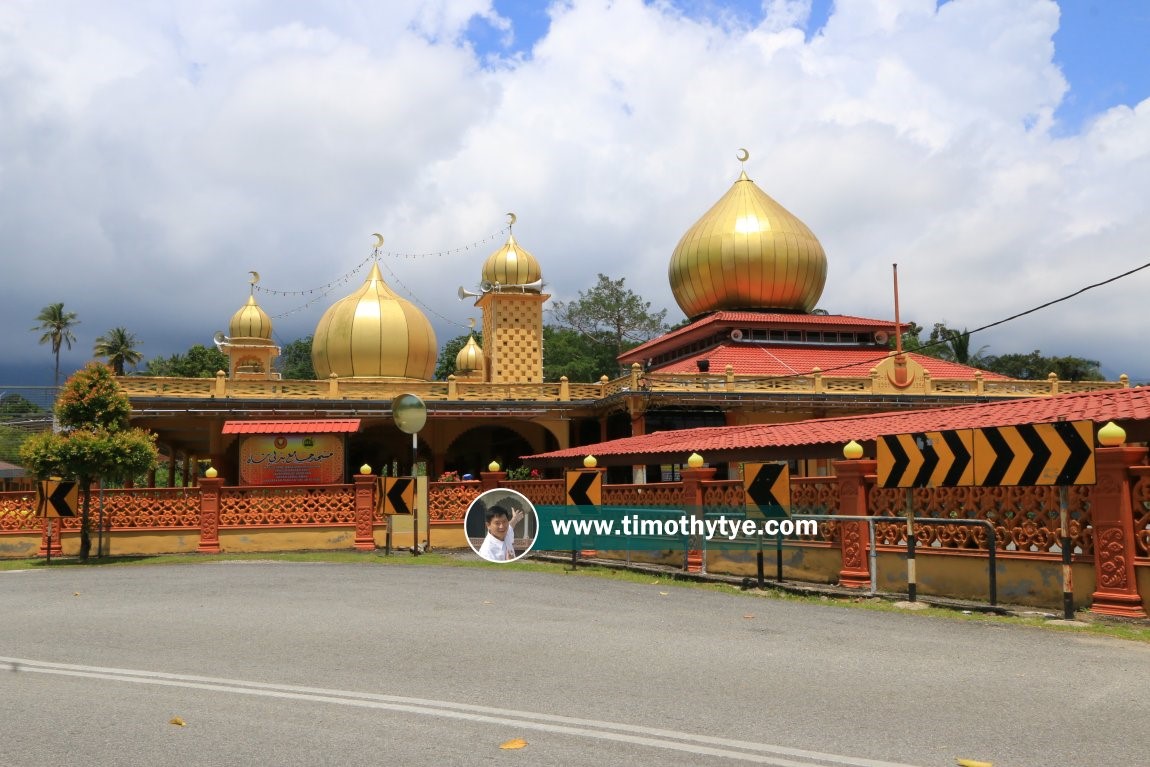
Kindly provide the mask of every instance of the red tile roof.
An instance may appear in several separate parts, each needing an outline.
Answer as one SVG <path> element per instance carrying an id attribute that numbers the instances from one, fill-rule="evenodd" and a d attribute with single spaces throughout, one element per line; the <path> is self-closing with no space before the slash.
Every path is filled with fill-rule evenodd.
<path id="1" fill-rule="evenodd" d="M 842 377 L 869 377 L 870 370 L 887 357 L 887 350 L 875 347 L 796 346 L 767 345 L 727 342 L 658 368 L 654 373 L 698 373 L 697 361 L 705 359 L 710 362 L 709 373 L 722 374 L 727 365 L 731 365 L 736 375 L 768 375 L 772 376 L 809 375 L 814 367 L 818 367 L 824 375 Z M 933 378 L 971 380 L 979 370 L 975 368 L 908 351 L 907 356 L 919 363 Z M 1007 380 L 1008 376 L 982 371 L 985 380 Z"/>
<path id="2" fill-rule="evenodd" d="M 1097 424 L 1115 421 L 1129 430 L 1136 425 L 1143 435 L 1130 434 L 1134 441 L 1144 441 L 1146 429 L 1150 427 L 1150 387 L 1138 387 L 951 407 L 809 420 L 780 424 L 707 427 L 655 433 L 534 455 L 529 458 L 556 462 L 578 459 L 590 454 L 603 459 L 615 456 L 656 455 L 684 460 L 691 452 L 698 452 L 713 462 L 722 462 L 721 452 L 773 447 L 841 446 L 853 439 L 860 442 L 872 441 L 883 435 L 1060 421 L 1090 420 Z"/>
<path id="3" fill-rule="evenodd" d="M 640 361 L 652 349 L 663 346 L 672 340 L 694 334 L 698 331 L 730 325 L 797 328 L 833 326 L 845 331 L 857 330 L 868 331 L 883 330 L 894 333 L 894 321 L 870 319 L 847 315 L 837 315 L 773 313 L 745 311 L 717 311 L 687 325 L 650 340 L 620 355 L 619 359 L 625 362 Z"/>
<path id="4" fill-rule="evenodd" d="M 353 433 L 359 431 L 361 419 L 323 419 L 317 420 L 230 421 L 226 421 L 222 430 L 222 434 L 302 434 L 325 433 Z"/>

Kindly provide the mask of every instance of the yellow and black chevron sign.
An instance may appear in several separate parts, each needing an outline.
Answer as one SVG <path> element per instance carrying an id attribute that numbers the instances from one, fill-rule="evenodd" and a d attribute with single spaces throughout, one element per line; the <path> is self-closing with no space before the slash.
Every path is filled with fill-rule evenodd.
<path id="1" fill-rule="evenodd" d="M 571 470 L 566 472 L 566 495 L 567 505 L 582 506 L 601 506 L 603 472 L 595 470 Z"/>
<path id="2" fill-rule="evenodd" d="M 982 486 L 1006 486 L 1087 485 L 1096 483 L 1093 425 L 1091 421 L 1064 422 L 983 428 L 974 430 L 975 484 Z"/>
<path id="3" fill-rule="evenodd" d="M 745 505 L 748 511 L 757 511 L 768 517 L 789 517 L 790 501 L 790 480 L 788 463 L 755 463 L 749 462 L 743 464 L 743 482 Z"/>
<path id="4" fill-rule="evenodd" d="M 877 442 L 878 484 L 882 487 L 944 487 L 967 486 L 974 484 L 973 436 L 971 430 L 938 431 L 881 436 Z"/>
<path id="5" fill-rule="evenodd" d="M 379 482 L 380 492 L 378 498 L 378 502 L 381 506 L 382 513 L 386 515 L 409 515 L 413 513 L 415 502 L 416 481 L 414 477 L 380 477 Z"/>
<path id="6" fill-rule="evenodd" d="M 877 442 L 878 486 L 885 487 L 1023 486 L 1094 484 L 1096 480 L 1092 421 L 1076 421 L 881 436 Z"/>

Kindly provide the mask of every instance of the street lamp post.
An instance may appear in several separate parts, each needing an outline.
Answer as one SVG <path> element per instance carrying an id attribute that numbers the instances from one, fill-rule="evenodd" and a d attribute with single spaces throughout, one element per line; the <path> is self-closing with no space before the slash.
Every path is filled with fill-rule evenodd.
<path id="1" fill-rule="evenodd" d="M 406 393 L 397 396 L 392 401 L 392 416 L 397 427 L 403 432 L 412 435 L 412 463 L 411 474 L 417 490 L 416 469 L 418 446 L 418 432 L 424 427 L 427 417 L 427 408 L 422 399 L 414 394 Z M 419 532 L 418 505 L 418 492 L 416 492 L 412 510 L 413 522 L 413 540 L 412 551 L 413 555 L 420 555 L 420 551 L 418 542 Z M 428 520 L 428 550 L 430 550 L 430 514 Z"/>

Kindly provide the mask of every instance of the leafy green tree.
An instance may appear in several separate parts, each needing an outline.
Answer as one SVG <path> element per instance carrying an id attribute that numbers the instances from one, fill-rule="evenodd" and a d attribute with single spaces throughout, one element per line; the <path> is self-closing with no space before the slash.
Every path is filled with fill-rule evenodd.
<path id="1" fill-rule="evenodd" d="M 477 343 L 482 347 L 483 343 L 483 337 L 481 332 L 474 332 L 451 338 L 444 345 L 438 357 L 434 375 L 435 380 L 446 380 L 448 376 L 455 373 L 456 360 L 459 353 L 467 343 L 469 338 L 474 335 Z"/>
<path id="2" fill-rule="evenodd" d="M 226 355 L 218 349 L 197 344 L 191 347 L 186 354 L 175 354 L 167 358 L 161 357 L 149 361 L 145 373 L 150 376 L 196 378 L 213 378 L 219 370 L 229 370 L 229 361 Z"/>
<path id="3" fill-rule="evenodd" d="M 1025 380 L 1045 380 L 1052 371 L 1060 380 L 1075 381 L 1093 381 L 1104 380 L 1101 370 L 1100 362 L 1072 356 L 1044 356 L 1038 349 L 1028 354 L 1009 354 L 987 357 L 984 361 L 985 369 L 1014 378 Z"/>
<path id="4" fill-rule="evenodd" d="M 76 339 L 71 329 L 79 324 L 76 313 L 64 311 L 64 303 L 55 303 L 47 306 L 42 309 L 36 319 L 39 324 L 30 330 L 43 333 L 38 342 L 42 345 L 50 342 L 55 361 L 54 385 L 59 385 L 59 365 L 60 351 L 62 346 L 70 350 Z"/>
<path id="5" fill-rule="evenodd" d="M 570 329 L 548 325 L 543 328 L 543 350 L 544 380 L 553 382 L 565 375 L 572 382 L 597 382 L 602 375 L 616 377 L 620 368 L 612 343 L 613 339 L 605 332 L 586 334 Z"/>
<path id="6" fill-rule="evenodd" d="M 122 326 L 110 330 L 96 339 L 93 351 L 95 357 L 105 359 L 112 367 L 116 376 L 123 376 L 125 372 L 125 365 L 135 368 L 144 357 L 137 349 L 139 342 L 135 335 Z"/>
<path id="7" fill-rule="evenodd" d="M 651 303 L 625 287 L 625 278 L 614 280 L 600 273 L 596 285 L 586 291 L 580 291 L 578 299 L 568 302 L 555 302 L 552 311 L 558 324 L 608 345 L 613 357 L 664 332 L 666 309 L 655 312 L 651 311 Z"/>
<path id="8" fill-rule="evenodd" d="M 282 347 L 279 363 L 283 379 L 312 380 L 316 379 L 312 356 L 313 336 L 309 336 L 290 342 Z"/>
<path id="9" fill-rule="evenodd" d="M 983 357 L 986 347 L 982 347 L 972 354 L 970 345 L 971 333 L 965 329 L 960 331 L 950 328 L 944 323 L 935 323 L 926 339 L 922 339 L 923 327 L 915 323 L 909 323 L 908 328 L 904 333 L 902 339 L 904 351 L 911 351 L 973 367 L 983 367 Z M 892 341 L 889 346 L 895 346 Z"/>
<path id="10" fill-rule="evenodd" d="M 130 402 L 121 390 L 110 368 L 94 361 L 69 378 L 57 400 L 56 414 L 63 431 L 36 434 L 26 440 L 19 451 L 22 463 L 41 479 L 56 475 L 77 478 L 82 494 L 80 558 L 86 562 L 91 549 L 90 520 L 91 484 L 97 479 L 120 481 L 145 471 L 156 462 L 155 434 L 129 427 Z"/>

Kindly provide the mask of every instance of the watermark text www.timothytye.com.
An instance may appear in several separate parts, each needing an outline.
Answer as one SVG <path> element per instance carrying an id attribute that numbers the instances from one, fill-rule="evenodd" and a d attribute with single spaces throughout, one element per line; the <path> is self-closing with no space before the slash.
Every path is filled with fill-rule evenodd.
<path id="1" fill-rule="evenodd" d="M 818 535 L 818 521 L 810 519 L 768 519 L 761 521 L 751 519 L 722 517 L 707 519 L 683 515 L 677 518 L 643 518 L 636 514 L 615 519 L 550 519 L 552 533 L 559 536 L 612 536 L 629 537 L 633 536 L 654 537 L 699 536 L 709 541 L 718 540 L 733 541 L 740 537 L 748 538 L 763 535 L 767 536 Z"/>

